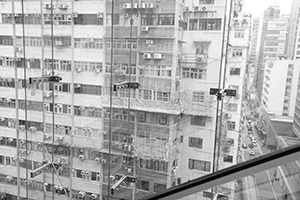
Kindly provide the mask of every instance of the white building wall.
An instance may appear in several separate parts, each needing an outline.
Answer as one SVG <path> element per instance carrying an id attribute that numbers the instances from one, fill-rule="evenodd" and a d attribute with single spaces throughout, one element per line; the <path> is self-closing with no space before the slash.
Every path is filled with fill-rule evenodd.
<path id="1" fill-rule="evenodd" d="M 286 114 L 289 116 L 294 116 L 296 98 L 297 94 L 298 81 L 299 75 L 300 65 L 300 61 L 282 60 L 277 60 L 272 64 L 268 64 L 274 62 L 267 62 L 265 72 L 264 82 L 263 97 L 262 103 L 264 104 L 266 111 L 274 113 L 276 115 L 283 115 L 284 111 L 284 107 L 288 107 L 288 111 Z M 293 65 L 293 69 L 289 72 L 289 65 Z M 289 84 L 287 83 L 287 79 L 291 79 L 291 83 Z M 289 90 L 289 85 L 291 86 Z"/>

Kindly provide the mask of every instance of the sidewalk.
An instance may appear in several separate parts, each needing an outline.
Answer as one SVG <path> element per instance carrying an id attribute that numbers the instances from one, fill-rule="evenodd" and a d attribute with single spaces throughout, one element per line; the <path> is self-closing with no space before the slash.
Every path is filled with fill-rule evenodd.
<path id="1" fill-rule="evenodd" d="M 245 186 L 244 188 L 243 186 L 243 190 L 244 198 L 242 199 L 249 200 L 259 200 L 258 193 L 257 195 L 257 190 L 255 185 L 254 180 L 252 176 L 248 176 L 243 178 L 243 182 Z"/>

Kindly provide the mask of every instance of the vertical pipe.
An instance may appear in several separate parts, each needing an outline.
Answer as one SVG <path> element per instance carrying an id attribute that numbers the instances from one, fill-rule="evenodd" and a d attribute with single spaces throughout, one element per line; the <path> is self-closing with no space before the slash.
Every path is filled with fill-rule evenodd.
<path id="1" fill-rule="evenodd" d="M 25 149 L 26 151 L 25 155 L 25 159 L 27 162 L 27 158 L 28 146 L 27 144 L 28 140 L 28 127 L 29 129 L 28 123 L 27 104 L 27 78 L 26 61 L 27 63 L 26 57 L 25 38 L 25 34 L 24 15 L 24 2 L 25 1 L 21 0 L 22 19 L 22 28 L 23 46 L 23 57 L 24 61 L 23 65 L 24 75 L 24 98 L 25 104 L 24 102 L 25 114 L 25 145 L 26 145 Z M 28 199 L 28 188 L 29 190 L 28 184 L 29 180 L 28 179 L 28 168 L 26 168 L 26 199 Z M 19 160 L 20 162 L 20 159 Z"/>
<path id="2" fill-rule="evenodd" d="M 51 59 L 52 67 L 51 65 L 52 71 L 52 75 L 54 75 L 54 35 L 53 37 L 54 32 L 53 27 L 54 27 L 54 23 L 53 18 L 54 18 L 53 13 L 53 9 L 54 5 L 53 4 L 53 0 L 50 1 L 51 5 Z M 55 129 L 54 118 L 55 118 L 54 105 L 55 101 L 54 96 L 54 87 L 52 84 L 52 91 L 49 92 L 52 92 L 52 148 L 52 154 L 51 152 L 52 158 L 52 164 L 54 161 L 54 152 L 53 154 L 54 146 Z M 52 184 L 54 187 L 54 173 L 55 173 L 54 169 L 52 169 Z M 52 190 L 52 200 L 54 200 L 54 190 Z M 52 82 L 48 83 L 51 84 L 51 83 Z M 50 107 L 51 109 L 51 106 Z"/>
<path id="3" fill-rule="evenodd" d="M 218 163 L 218 159 L 219 159 L 216 154 L 217 154 L 217 141 L 219 134 L 219 128 L 218 130 L 219 124 L 219 120 L 220 120 L 218 116 L 219 112 L 219 108 L 220 104 L 219 100 L 217 100 L 216 116 L 215 133 L 214 149 L 213 154 L 213 160 L 212 173 L 214 173 L 216 169 L 216 163 Z M 224 15 L 223 30 L 222 38 L 221 55 L 220 63 L 219 74 L 218 88 L 220 91 L 221 86 L 222 76 L 223 63 L 224 51 L 225 35 L 226 19 L 226 15 L 228 0 L 226 0 L 225 3 Z M 214 193 L 213 188 L 211 188 L 211 192 Z"/>
<path id="4" fill-rule="evenodd" d="M 112 9 L 111 18 L 111 60 L 110 79 L 110 106 L 109 111 L 110 109 L 109 127 L 109 147 L 108 166 L 108 200 L 110 199 L 110 185 L 111 161 L 111 153 L 112 135 L 112 103 L 113 85 L 113 74 L 114 54 L 113 56 L 114 51 L 113 47 L 114 31 L 114 0 L 112 0 L 112 6 L 111 11 Z"/>
<path id="5" fill-rule="evenodd" d="M 18 162 L 20 156 L 19 147 L 19 113 L 18 88 L 18 81 L 17 64 L 14 60 L 15 74 L 15 102 L 16 108 L 15 106 L 16 112 L 16 118 L 15 122 L 16 132 L 17 139 L 16 137 L 17 143 L 17 183 L 17 200 L 20 200 L 20 185 L 21 187 L 20 178 L 20 165 L 19 160 Z M 14 48 L 14 57 L 16 57 L 16 51 L 15 46 L 16 48 L 17 42 L 16 33 L 15 20 L 12 20 L 13 30 Z M 14 0 L 12 0 L 12 15 L 14 15 Z M 22 81 L 21 84 L 22 86 Z"/>

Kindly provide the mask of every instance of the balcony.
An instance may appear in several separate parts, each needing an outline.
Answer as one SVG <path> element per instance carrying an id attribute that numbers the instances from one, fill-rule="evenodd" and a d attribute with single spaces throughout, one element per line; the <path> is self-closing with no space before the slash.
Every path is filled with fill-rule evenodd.
<path id="1" fill-rule="evenodd" d="M 180 54 L 178 60 L 178 61 L 182 66 L 186 67 L 190 66 L 199 67 L 207 64 L 208 62 L 208 54 Z"/>
<path id="2" fill-rule="evenodd" d="M 114 37 L 117 38 L 130 38 L 130 26 L 126 26 L 114 25 Z M 111 37 L 111 26 L 106 26 L 105 33 L 105 37 L 107 37 L 107 38 Z M 137 29 L 138 31 L 137 26 L 133 26 L 132 29 L 132 36 L 133 38 L 137 38 L 137 32 L 138 34 Z"/>
<path id="3" fill-rule="evenodd" d="M 174 39 L 174 33 L 175 29 L 174 26 L 142 26 L 140 29 L 140 38 L 151 38 L 168 39 Z"/>

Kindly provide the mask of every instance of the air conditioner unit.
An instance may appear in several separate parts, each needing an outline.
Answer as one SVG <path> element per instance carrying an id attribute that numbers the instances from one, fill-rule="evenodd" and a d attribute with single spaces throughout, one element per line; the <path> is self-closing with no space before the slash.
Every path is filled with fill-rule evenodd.
<path id="1" fill-rule="evenodd" d="M 139 7 L 138 3 L 134 3 L 133 6 L 133 8 L 137 9 Z"/>
<path id="2" fill-rule="evenodd" d="M 100 69 L 96 69 L 95 72 L 97 74 L 98 74 L 102 71 Z"/>
<path id="3" fill-rule="evenodd" d="M 21 158 L 20 161 L 20 163 L 24 163 L 25 160 Z"/>
<path id="4" fill-rule="evenodd" d="M 64 136 L 57 136 L 57 140 L 62 141 L 64 138 Z"/>
<path id="5" fill-rule="evenodd" d="M 146 44 L 151 45 L 154 43 L 153 40 L 146 40 Z"/>
<path id="6" fill-rule="evenodd" d="M 128 173 L 132 173 L 133 171 L 133 169 L 131 168 L 127 168 Z"/>
<path id="7" fill-rule="evenodd" d="M 25 129 L 25 125 L 21 125 L 19 126 L 19 130 L 20 130 L 24 131 Z"/>
<path id="8" fill-rule="evenodd" d="M 141 30 L 144 32 L 147 32 L 149 29 L 149 27 L 147 26 L 142 26 Z"/>
<path id="9" fill-rule="evenodd" d="M 84 160 L 85 156 L 81 154 L 81 156 L 80 154 L 78 158 L 82 160 Z"/>
<path id="10" fill-rule="evenodd" d="M 197 59 L 198 62 L 203 62 L 204 61 L 203 58 L 204 57 L 198 56 Z"/>
<path id="11" fill-rule="evenodd" d="M 85 192 L 81 191 L 78 193 L 78 197 L 81 198 L 83 198 L 85 196 Z"/>
<path id="12" fill-rule="evenodd" d="M 12 176 L 6 176 L 6 180 L 10 182 L 14 179 L 13 178 Z"/>
<path id="13" fill-rule="evenodd" d="M 48 9 L 52 9 L 53 8 L 51 4 L 45 4 L 45 7 L 43 8 Z"/>
<path id="14" fill-rule="evenodd" d="M 72 15 L 73 18 L 77 18 L 78 17 L 78 13 L 77 12 L 73 12 Z"/>
<path id="15" fill-rule="evenodd" d="M 146 3 L 146 8 L 154 8 L 154 4 L 152 3 Z"/>
<path id="16" fill-rule="evenodd" d="M 146 8 L 146 3 L 140 3 L 139 6 L 139 8 Z"/>
<path id="17" fill-rule="evenodd" d="M 99 157 L 97 157 L 94 159 L 96 162 L 100 162 L 101 161 Z"/>
<path id="18" fill-rule="evenodd" d="M 91 174 L 91 172 L 89 171 L 85 171 L 86 176 L 90 176 Z"/>
<path id="19" fill-rule="evenodd" d="M 91 196 L 91 199 L 95 200 L 93 199 L 97 199 L 98 196 L 96 195 L 98 194 L 91 194 L 90 198 Z"/>
<path id="20" fill-rule="evenodd" d="M 50 75 L 51 73 L 51 71 L 49 70 L 45 70 L 44 73 L 44 75 Z"/>
<path id="21" fill-rule="evenodd" d="M 115 176 L 110 176 L 110 180 L 113 181 L 115 180 Z"/>
<path id="22" fill-rule="evenodd" d="M 44 164 L 40 163 L 37 163 L 36 166 L 38 168 L 42 166 Z"/>
<path id="23" fill-rule="evenodd" d="M 160 59 L 158 60 L 162 59 L 163 59 L 163 58 L 162 54 L 158 53 L 154 53 L 154 59 Z"/>
<path id="24" fill-rule="evenodd" d="M 36 60 L 33 58 L 29 58 L 29 60 L 28 58 L 29 62 L 34 62 Z"/>
<path id="25" fill-rule="evenodd" d="M 144 53 L 143 55 L 143 59 L 151 59 L 152 57 L 150 53 Z"/>
<path id="26" fill-rule="evenodd" d="M 195 6 L 194 9 L 194 11 L 198 11 L 199 10 L 199 6 Z"/>
<path id="27" fill-rule="evenodd" d="M 85 107 L 81 106 L 80 105 L 79 110 L 85 110 Z"/>
<path id="28" fill-rule="evenodd" d="M 58 147 L 57 151 L 58 150 L 60 152 L 62 152 L 64 148 L 62 147 Z"/>
<path id="29" fill-rule="evenodd" d="M 108 163 L 107 162 L 107 160 L 105 159 L 101 159 L 101 163 L 104 164 Z"/>
<path id="30" fill-rule="evenodd" d="M 127 9 L 131 8 L 131 3 L 124 3 L 123 5 L 123 9 Z"/>
<path id="31" fill-rule="evenodd" d="M 199 8 L 201 9 L 199 10 L 204 11 L 209 11 L 209 8 L 205 6 L 203 6 Z"/>
<path id="32" fill-rule="evenodd" d="M 79 84 L 75 84 L 74 87 L 76 88 L 80 88 L 82 86 Z"/>
<path id="33" fill-rule="evenodd" d="M 61 159 L 60 161 L 60 158 L 54 158 L 54 163 L 60 163 Z"/>
<path id="34" fill-rule="evenodd" d="M 128 18 L 129 16 L 128 12 L 127 14 L 126 12 L 124 15 L 124 18 Z"/>
<path id="35" fill-rule="evenodd" d="M 55 45 L 56 47 L 60 47 L 63 46 L 63 42 L 60 40 L 55 40 Z"/>
<path id="36" fill-rule="evenodd" d="M 49 135 L 44 135 L 44 139 L 50 139 L 52 137 Z"/>
<path id="37" fill-rule="evenodd" d="M 189 6 L 185 6 L 185 11 L 189 11 L 189 9 L 190 11 Z"/>
<path id="38" fill-rule="evenodd" d="M 20 143 L 23 144 L 25 143 L 25 140 L 20 140 Z"/>
<path id="39" fill-rule="evenodd" d="M 97 13 L 97 18 L 103 18 L 104 16 L 104 14 L 102 13 Z"/>
<path id="40" fill-rule="evenodd" d="M 68 9 L 68 5 L 66 4 L 59 4 L 58 8 L 62 10 L 64 10 Z"/>
<path id="41" fill-rule="evenodd" d="M 47 91 L 46 90 L 43 94 L 45 95 L 42 95 L 46 98 L 52 97 L 51 96 L 51 92 Z"/>
<path id="42" fill-rule="evenodd" d="M 69 164 L 69 160 L 68 157 L 62 157 L 61 160 L 61 164 Z"/>
<path id="43" fill-rule="evenodd" d="M 12 141 L 13 143 L 13 138 L 9 138 L 7 141 L 11 143 Z"/>
<path id="44" fill-rule="evenodd" d="M 54 70 L 53 73 L 54 76 L 58 76 L 59 75 L 59 71 L 58 70 Z"/>
<path id="45" fill-rule="evenodd" d="M 2 117 L 1 116 L 0 121 L 4 122 L 5 120 L 6 119 Z"/>
<path id="46" fill-rule="evenodd" d="M 85 175 L 85 171 L 81 171 L 81 175 L 84 176 Z"/>
<path id="47" fill-rule="evenodd" d="M 36 127 L 32 127 L 34 126 L 30 127 L 29 128 L 28 130 L 32 132 L 35 132 L 37 130 Z"/>
<path id="48" fill-rule="evenodd" d="M 82 70 L 81 68 L 77 68 L 76 70 L 79 74 Z"/>

